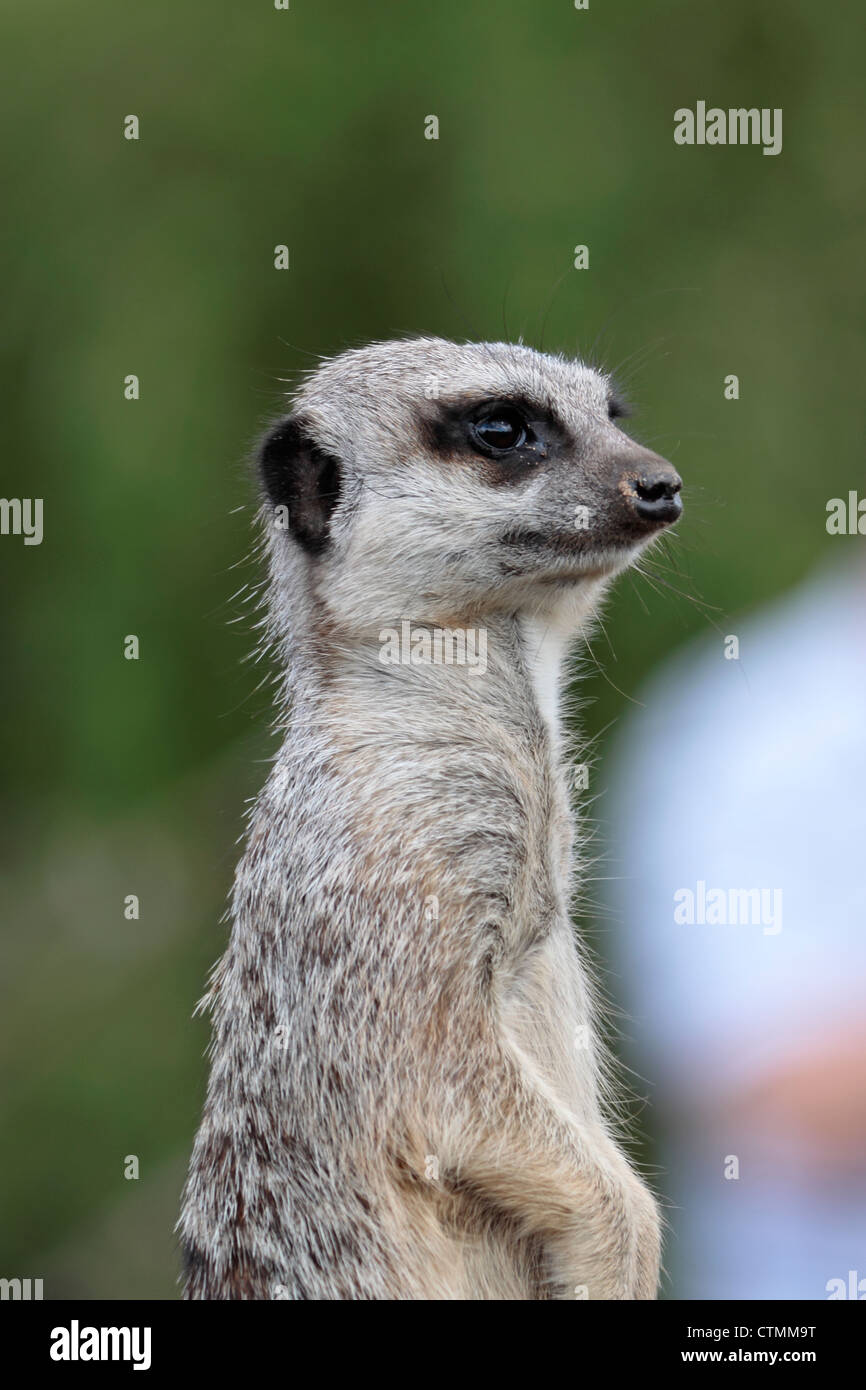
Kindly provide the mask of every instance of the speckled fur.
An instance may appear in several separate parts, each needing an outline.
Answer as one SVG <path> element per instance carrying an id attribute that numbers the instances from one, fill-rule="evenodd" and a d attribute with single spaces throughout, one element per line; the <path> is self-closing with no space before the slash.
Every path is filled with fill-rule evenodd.
<path id="1" fill-rule="evenodd" d="M 343 483 L 326 550 L 312 557 L 261 510 L 268 545 L 270 630 L 285 672 L 279 707 L 284 741 L 252 814 L 233 893 L 231 938 L 205 997 L 214 1019 L 210 1081 L 179 1220 L 189 1299 L 649 1299 L 656 1295 L 660 1228 L 654 1200 L 617 1145 L 605 1116 L 604 1068 L 593 1028 L 592 990 L 570 920 L 574 856 L 562 737 L 539 675 L 590 621 L 613 574 L 632 560 L 648 537 L 618 534 L 624 504 L 616 479 L 652 458 L 607 418 L 608 380 L 585 365 L 518 346 L 417 339 L 350 350 L 312 373 L 294 398 L 294 412 L 320 446 L 340 461 Z M 432 377 L 442 399 L 522 394 L 555 413 L 572 442 L 565 459 L 516 486 L 494 487 L 482 461 L 434 456 L 426 443 Z M 379 631 L 405 618 L 419 625 L 486 628 L 489 664 L 483 676 L 457 665 L 383 666 Z M 559 545 L 504 551 L 501 536 L 516 525 L 561 537 L 579 501 L 593 506 L 594 525 Z"/>

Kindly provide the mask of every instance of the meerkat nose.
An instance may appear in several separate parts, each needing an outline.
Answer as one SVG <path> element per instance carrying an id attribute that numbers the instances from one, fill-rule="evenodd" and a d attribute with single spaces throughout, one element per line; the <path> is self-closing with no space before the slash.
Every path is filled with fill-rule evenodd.
<path id="1" fill-rule="evenodd" d="M 633 511 L 644 521 L 650 524 L 670 523 L 678 519 L 682 512 L 682 501 L 680 495 L 682 481 L 677 473 L 669 466 L 648 469 L 637 476 L 624 479 Z"/>

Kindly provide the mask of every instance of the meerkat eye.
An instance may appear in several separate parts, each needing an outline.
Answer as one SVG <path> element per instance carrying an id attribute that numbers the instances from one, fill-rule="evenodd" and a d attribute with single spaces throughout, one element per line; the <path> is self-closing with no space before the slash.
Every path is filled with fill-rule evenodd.
<path id="1" fill-rule="evenodd" d="M 506 452 L 519 448 L 527 442 L 527 428 L 519 412 L 510 407 L 497 407 L 476 420 L 472 424 L 471 430 L 474 439 L 484 452 Z"/>

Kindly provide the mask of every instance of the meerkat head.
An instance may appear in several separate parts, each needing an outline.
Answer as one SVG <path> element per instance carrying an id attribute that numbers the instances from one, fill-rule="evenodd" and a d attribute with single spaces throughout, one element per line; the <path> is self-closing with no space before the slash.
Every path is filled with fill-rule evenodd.
<path id="1" fill-rule="evenodd" d="M 290 576 L 296 594 L 298 581 L 324 606 L 331 621 L 347 630 L 399 619 L 449 621 L 496 612 L 543 613 L 553 604 L 572 603 L 575 614 L 590 610 L 600 588 L 681 512 L 680 478 L 669 463 L 632 440 L 617 423 L 625 410 L 608 377 L 580 362 L 505 343 L 456 344 L 435 338 L 378 343 L 331 359 L 310 375 L 296 395 L 292 412 L 269 430 L 258 457 L 268 516 L 281 515 L 284 524 L 271 528 L 273 577 Z"/>

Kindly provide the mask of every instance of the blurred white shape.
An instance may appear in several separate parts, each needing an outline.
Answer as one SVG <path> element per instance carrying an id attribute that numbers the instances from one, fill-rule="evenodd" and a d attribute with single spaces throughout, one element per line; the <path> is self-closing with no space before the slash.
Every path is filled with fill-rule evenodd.
<path id="1" fill-rule="evenodd" d="M 866 573 L 847 568 L 821 574 L 771 608 L 741 624 L 739 661 L 724 660 L 722 637 L 691 646 L 665 665 L 639 697 L 645 706 L 630 716 L 614 751 L 613 791 L 605 813 L 616 927 L 612 935 L 633 1065 L 650 1086 L 650 1100 L 662 1131 L 660 1189 L 673 1202 L 668 1257 L 675 1298 L 828 1298 L 827 1281 L 866 1274 L 866 756 Z M 724 925 L 676 923 L 674 894 L 699 884 L 724 890 L 782 889 L 782 930 L 771 935 L 752 922 Z M 739 1158 L 739 1179 L 723 1176 L 728 1155 Z"/>

